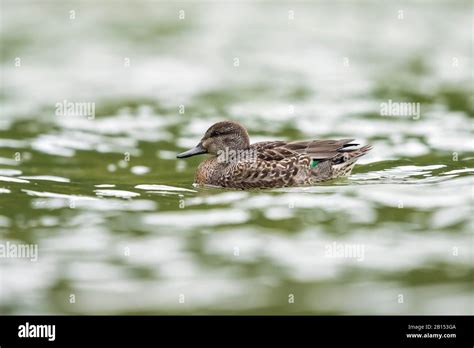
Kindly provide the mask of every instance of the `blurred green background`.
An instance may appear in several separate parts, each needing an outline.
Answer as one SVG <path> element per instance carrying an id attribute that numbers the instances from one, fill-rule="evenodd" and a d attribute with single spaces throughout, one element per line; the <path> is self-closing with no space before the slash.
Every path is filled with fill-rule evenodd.
<path id="1" fill-rule="evenodd" d="M 0 241 L 39 245 L 38 262 L 17 258 L 0 258 L 0 313 L 7 314 L 429 314 L 473 314 L 473 188 L 474 156 L 472 130 L 474 109 L 473 82 L 472 1 L 449 1 L 381 3 L 376 1 L 266 2 L 228 1 L 223 2 L 119 1 L 1 1 L 0 192 Z M 210 124 L 225 119 L 238 120 L 248 128 L 252 140 L 350 138 L 375 145 L 373 152 L 359 161 L 351 177 L 311 187 L 246 192 L 192 187 L 194 171 L 202 157 L 178 161 L 175 153 L 195 145 Z M 421 118 L 380 116 L 380 107 L 388 101 L 421 103 Z M 95 117 L 57 115 L 56 104 L 64 101 L 94 103 Z M 335 246 L 364 248 L 362 258 L 331 256 L 327 251 Z"/>

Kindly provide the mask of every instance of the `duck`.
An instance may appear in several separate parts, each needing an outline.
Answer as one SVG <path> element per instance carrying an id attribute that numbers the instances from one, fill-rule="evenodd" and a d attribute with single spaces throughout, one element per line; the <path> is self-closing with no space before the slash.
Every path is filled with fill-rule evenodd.
<path id="1" fill-rule="evenodd" d="M 181 159 L 208 153 L 209 157 L 200 163 L 196 171 L 194 182 L 195 186 L 209 186 L 238 189 L 261 189 L 304 186 L 308 186 L 325 181 L 350 175 L 357 160 L 372 149 L 371 145 L 360 146 L 351 139 L 329 140 L 284 141 L 280 140 L 258 142 L 251 144 L 248 132 L 244 126 L 235 121 L 223 121 L 214 124 L 205 132 L 203 137 L 195 147 L 178 154 L 176 158 Z"/>

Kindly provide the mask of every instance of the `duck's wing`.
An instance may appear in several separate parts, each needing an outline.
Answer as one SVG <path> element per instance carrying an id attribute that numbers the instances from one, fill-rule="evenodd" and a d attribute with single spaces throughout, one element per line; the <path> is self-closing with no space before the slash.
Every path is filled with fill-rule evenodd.
<path id="1" fill-rule="evenodd" d="M 266 141 L 253 144 L 251 148 L 256 150 L 258 158 L 266 161 L 270 160 L 281 160 L 293 157 L 300 157 L 300 155 L 305 155 L 312 159 L 322 160 L 327 159 L 331 159 L 343 152 L 351 151 L 353 146 L 359 145 L 352 143 L 355 139 L 342 139 L 340 140 L 315 140 L 291 142 L 279 141 Z"/>
<path id="2" fill-rule="evenodd" d="M 283 147 L 287 143 L 283 141 L 267 142 L 262 142 L 253 144 L 250 149 L 254 152 L 251 159 L 240 161 L 234 165 L 229 167 L 226 174 L 223 178 L 222 186 L 247 189 L 250 188 L 270 188 L 287 186 L 292 183 L 292 178 L 298 173 L 299 167 L 305 162 L 309 166 L 310 158 L 290 149 Z"/>
<path id="3" fill-rule="evenodd" d="M 251 145 L 251 150 L 255 151 L 256 159 L 263 161 L 279 161 L 286 160 L 299 157 L 302 153 L 301 153 L 285 146 L 289 144 L 284 141 L 267 141 L 256 143 Z"/>
<path id="4" fill-rule="evenodd" d="M 352 150 L 351 146 L 357 146 L 358 144 L 351 143 L 355 140 L 353 139 L 343 139 L 339 140 L 316 140 L 296 142 L 291 142 L 285 145 L 284 147 L 301 154 L 304 154 L 310 157 L 310 158 L 320 160 L 331 159 L 337 156 L 342 152 L 346 152 Z"/>

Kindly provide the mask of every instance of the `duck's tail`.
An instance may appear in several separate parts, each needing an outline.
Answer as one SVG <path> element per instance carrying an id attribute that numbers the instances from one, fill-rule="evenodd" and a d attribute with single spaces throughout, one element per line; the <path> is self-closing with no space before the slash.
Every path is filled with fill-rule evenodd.
<path id="1" fill-rule="evenodd" d="M 345 151 L 343 152 L 346 152 L 348 156 L 347 157 L 347 161 L 354 161 L 358 159 L 360 157 L 368 153 L 373 147 L 373 146 L 369 144 L 357 149 L 348 149 Z"/>
<path id="2" fill-rule="evenodd" d="M 334 177 L 348 176 L 352 171 L 353 167 L 354 167 L 357 160 L 361 157 L 368 153 L 373 147 L 372 145 L 365 145 L 365 146 L 355 149 L 350 148 L 346 148 L 340 151 L 341 153 L 340 155 L 335 157 L 332 161 L 332 168 Z M 358 144 L 349 144 L 354 146 Z"/>

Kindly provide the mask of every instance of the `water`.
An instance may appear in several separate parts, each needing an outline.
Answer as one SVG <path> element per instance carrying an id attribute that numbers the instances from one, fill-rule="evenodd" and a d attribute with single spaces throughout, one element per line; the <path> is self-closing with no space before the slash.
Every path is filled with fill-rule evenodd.
<path id="1" fill-rule="evenodd" d="M 318 3 L 182 2 L 139 1 L 132 6 L 124 2 L 49 1 L 44 3 L 7 1 L 1 2 L 2 82 L 0 129 L 0 235 L 3 243 L 38 245 L 38 261 L 2 257 L 0 273 L 0 312 L 10 314 L 205 314 L 473 314 L 473 268 L 472 191 L 474 167 L 472 73 L 472 4 L 466 2 L 379 4 L 375 1 Z M 175 160 L 175 154 L 195 145 L 210 124 L 225 119 L 236 119 L 248 128 L 252 141 L 277 139 L 350 138 L 375 145 L 371 153 L 359 161 L 351 177 L 305 188 L 244 191 L 192 187 L 193 172 L 201 159 Z M 381 104 L 390 100 L 421 103 L 420 117 L 380 116 Z M 56 104 L 65 101 L 95 103 L 95 117 L 56 115 Z"/>

